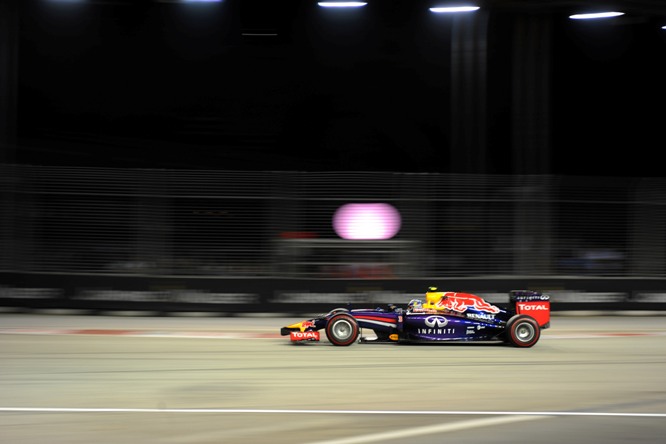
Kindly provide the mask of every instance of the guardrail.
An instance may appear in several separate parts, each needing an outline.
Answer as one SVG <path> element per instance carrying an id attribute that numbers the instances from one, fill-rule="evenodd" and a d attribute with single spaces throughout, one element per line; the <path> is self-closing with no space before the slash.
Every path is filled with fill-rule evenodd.
<path id="1" fill-rule="evenodd" d="M 256 278 L 223 279 L 208 277 L 114 276 L 55 274 L 0 273 L 0 307 L 22 310 L 43 309 L 72 309 L 93 313 L 123 311 L 133 311 L 168 315 L 183 312 L 200 312 L 223 315 L 271 313 L 282 314 L 295 314 L 323 312 L 335 307 L 351 305 L 359 307 L 406 304 L 410 299 L 422 297 L 428 286 L 434 285 L 445 291 L 463 291 L 477 294 L 494 303 L 508 302 L 508 291 L 518 289 L 539 290 L 551 296 L 551 307 L 554 312 L 590 310 L 605 311 L 666 311 L 666 279 L 643 279 L 500 277 L 441 279 L 351 280 Z"/>

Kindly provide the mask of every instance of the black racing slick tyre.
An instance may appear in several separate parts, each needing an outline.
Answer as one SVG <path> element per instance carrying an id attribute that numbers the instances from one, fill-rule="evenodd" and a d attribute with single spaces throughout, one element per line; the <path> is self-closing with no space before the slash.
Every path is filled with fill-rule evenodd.
<path id="1" fill-rule="evenodd" d="M 537 321 L 532 317 L 525 315 L 517 315 L 510 319 L 507 324 L 507 332 L 506 334 L 507 342 L 516 347 L 531 347 L 538 342 L 540 335 L 540 328 Z"/>
<path id="2" fill-rule="evenodd" d="M 355 342 L 359 334 L 359 329 L 358 324 L 354 317 L 346 313 L 338 313 L 328 320 L 325 330 L 328 339 L 333 345 L 340 346 L 348 346 Z"/>

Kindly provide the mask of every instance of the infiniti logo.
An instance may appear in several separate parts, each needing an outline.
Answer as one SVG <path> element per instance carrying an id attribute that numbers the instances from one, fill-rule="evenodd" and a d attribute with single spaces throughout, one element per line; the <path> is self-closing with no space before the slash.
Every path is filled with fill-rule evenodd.
<path id="1" fill-rule="evenodd" d="M 431 316 L 425 319 L 425 323 L 428 327 L 432 328 L 436 326 L 438 328 L 440 328 L 446 326 L 448 322 L 446 318 L 439 316 Z"/>

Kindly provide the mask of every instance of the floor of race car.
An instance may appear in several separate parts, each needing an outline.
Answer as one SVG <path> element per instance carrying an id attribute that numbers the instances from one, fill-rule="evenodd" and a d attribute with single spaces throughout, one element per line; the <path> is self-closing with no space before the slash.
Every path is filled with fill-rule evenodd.
<path id="1" fill-rule="evenodd" d="M 449 442 L 463 443 L 532 442 L 536 436 L 539 443 L 583 442 L 592 443 L 657 442 L 666 435 L 666 393 L 663 377 L 666 372 L 666 316 L 553 317 L 551 328 L 543 331 L 540 342 L 530 349 L 475 344 L 424 346 L 357 345 L 335 348 L 323 337 L 320 343 L 293 344 L 279 334 L 280 327 L 299 319 L 267 318 L 151 318 L 0 314 L 0 434 L 3 442 L 40 443 L 244 443 L 252 442 L 334 444 L 411 442 L 417 444 Z"/>

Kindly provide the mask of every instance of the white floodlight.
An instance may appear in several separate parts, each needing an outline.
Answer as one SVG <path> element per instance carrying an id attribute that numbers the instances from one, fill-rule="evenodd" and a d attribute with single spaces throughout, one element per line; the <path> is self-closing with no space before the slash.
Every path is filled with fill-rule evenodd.
<path id="1" fill-rule="evenodd" d="M 318 3 L 319 7 L 342 8 L 347 8 L 362 7 L 367 5 L 367 2 L 351 1 L 323 1 Z"/>
<path id="2" fill-rule="evenodd" d="M 452 14 L 466 12 L 472 12 L 481 8 L 479 6 L 467 5 L 462 5 L 460 6 L 449 6 L 433 7 L 429 8 L 430 11 L 436 13 L 448 13 Z"/>
<path id="3" fill-rule="evenodd" d="M 570 19 L 579 20 L 599 19 L 616 17 L 624 15 L 624 12 L 610 11 L 605 12 L 587 13 L 576 14 L 569 16 Z"/>

